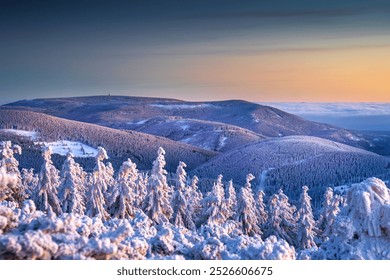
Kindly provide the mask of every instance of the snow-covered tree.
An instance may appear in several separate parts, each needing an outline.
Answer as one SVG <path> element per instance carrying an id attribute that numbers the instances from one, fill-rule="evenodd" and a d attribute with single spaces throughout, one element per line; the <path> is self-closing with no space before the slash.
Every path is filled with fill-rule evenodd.
<path id="1" fill-rule="evenodd" d="M 137 208 L 141 209 L 143 201 L 144 201 L 147 194 L 147 186 L 149 178 L 147 174 L 148 173 L 140 173 L 136 168 L 135 170 L 137 179 L 136 180 L 135 185 L 133 190 L 134 194 L 134 207 Z"/>
<path id="2" fill-rule="evenodd" d="M 279 197 L 277 194 L 273 194 L 269 199 L 268 204 L 268 220 L 266 224 L 266 231 L 264 232 L 264 236 L 266 237 L 274 235 L 275 236 L 279 238 L 282 238 L 281 217 L 280 210 L 281 212 L 279 201 Z"/>
<path id="3" fill-rule="evenodd" d="M 153 221 L 157 224 L 168 222 L 173 212 L 172 208 L 170 204 L 171 189 L 168 185 L 166 176 L 167 172 L 164 168 L 166 164 L 165 157 L 165 153 L 164 149 L 160 147 L 158 150 L 158 155 L 156 159 L 153 163 L 153 165 L 149 179 L 147 189 L 148 189 L 148 193 L 145 200 L 143 205 L 143 209 L 146 215 Z"/>
<path id="4" fill-rule="evenodd" d="M 199 218 L 200 213 L 202 208 L 201 203 L 203 196 L 201 192 L 199 191 L 198 186 L 199 178 L 195 175 L 194 175 L 191 181 L 191 185 L 190 186 L 185 193 L 185 198 L 192 203 L 187 203 L 188 208 L 188 212 L 189 212 L 192 218 L 192 221 L 196 222 Z"/>
<path id="5" fill-rule="evenodd" d="M 180 161 L 176 171 L 176 182 L 175 189 L 172 200 L 173 215 L 172 216 L 171 221 L 173 225 L 178 226 L 185 227 L 190 229 L 194 229 L 195 227 L 194 223 L 192 219 L 191 213 L 188 208 L 188 201 L 185 195 L 186 190 L 189 189 L 186 183 L 187 175 L 185 170 L 186 164 Z"/>
<path id="6" fill-rule="evenodd" d="M 241 225 L 244 235 L 245 234 L 252 236 L 256 234 L 261 234 L 260 228 L 258 226 L 259 222 L 256 213 L 256 205 L 251 186 L 251 181 L 255 178 L 252 174 L 248 174 L 246 178 L 246 182 L 244 187 L 240 189 L 239 195 L 237 201 L 237 211 L 235 216 L 235 220 Z"/>
<path id="7" fill-rule="evenodd" d="M 321 210 L 321 213 L 316 226 L 318 234 L 324 238 L 327 238 L 332 232 L 333 225 L 336 217 L 340 211 L 339 205 L 340 203 L 340 197 L 336 195 L 337 196 L 334 196 L 332 188 L 328 187 L 324 195 L 324 199 L 323 206 Z"/>
<path id="8" fill-rule="evenodd" d="M 228 219 L 232 217 L 236 213 L 237 205 L 237 201 L 236 192 L 233 185 L 233 181 L 231 179 L 226 186 L 225 189 L 226 206 L 229 212 L 227 219 L 228 217 Z"/>
<path id="9" fill-rule="evenodd" d="M 111 163 L 109 161 L 107 164 L 102 166 L 102 169 L 104 169 L 103 176 L 106 184 L 102 185 L 106 188 L 102 190 L 104 195 L 105 201 L 107 202 L 110 198 L 112 195 L 112 193 L 116 184 L 115 178 L 114 177 L 115 171 Z"/>
<path id="10" fill-rule="evenodd" d="M 106 169 L 104 164 L 102 161 L 108 158 L 107 154 L 104 148 L 98 146 L 98 152 L 96 158 L 95 157 L 96 162 L 95 166 L 90 178 L 90 183 L 89 190 L 87 196 L 86 214 L 91 217 L 99 216 L 101 219 L 106 220 L 109 218 L 109 214 L 107 212 L 105 207 L 106 205 L 103 191 L 107 190 Z"/>
<path id="11" fill-rule="evenodd" d="M 32 168 L 30 169 L 23 168 L 21 171 L 22 185 L 24 187 L 22 187 L 25 191 L 27 197 L 32 197 L 38 185 L 39 179 L 37 174 L 34 174 L 34 170 Z"/>
<path id="12" fill-rule="evenodd" d="M 266 206 L 264 202 L 264 197 L 265 195 L 263 191 L 261 190 L 260 189 L 257 193 L 256 198 L 256 214 L 258 218 L 259 226 L 260 228 L 264 228 L 266 223 L 267 223 L 268 217 L 267 211 L 266 210 Z"/>
<path id="13" fill-rule="evenodd" d="M 123 219 L 128 219 L 133 218 L 135 213 L 134 204 L 135 195 L 134 192 L 135 187 L 138 176 L 138 172 L 136 168 L 136 164 L 129 159 L 123 163 L 117 175 L 117 185 L 115 186 L 113 194 L 110 198 L 109 202 L 111 213 L 114 218 Z"/>
<path id="14" fill-rule="evenodd" d="M 282 233 L 283 239 L 284 239 L 290 244 L 294 244 L 293 241 L 295 240 L 297 228 L 296 221 L 296 217 L 294 216 L 296 209 L 296 207 L 290 204 L 288 196 L 284 194 L 282 190 L 280 189 L 278 194 L 279 200 L 280 213 L 281 223 Z"/>
<path id="15" fill-rule="evenodd" d="M 214 183 L 212 190 L 209 194 L 204 197 L 201 203 L 202 205 L 202 210 L 200 214 L 200 218 L 198 221 L 199 226 L 205 224 L 209 226 L 221 225 L 226 221 L 229 214 L 229 212 L 226 206 L 225 199 L 224 190 L 222 180 L 223 176 L 219 175 L 216 183 Z"/>
<path id="16" fill-rule="evenodd" d="M 298 226 L 297 241 L 299 248 L 304 249 L 309 249 L 316 246 L 314 239 L 316 235 L 315 226 L 315 222 L 312 211 L 311 203 L 311 199 L 308 193 L 308 187 L 303 185 L 302 189 L 302 193 L 300 199 L 300 207 L 297 212 L 298 218 Z"/>
<path id="17" fill-rule="evenodd" d="M 14 154 L 21 154 L 21 147 L 18 145 L 14 145 L 9 141 L 2 141 L 1 144 L 1 155 L 0 166 L 4 169 L 3 173 L 8 174 L 8 178 L 14 177 L 15 181 L 14 183 L 10 184 L 3 188 L 0 188 L 0 198 L 8 199 L 17 203 L 21 203 L 27 196 L 22 184 L 21 183 L 21 174 L 18 167 L 20 163 L 15 159 Z"/>
<path id="18" fill-rule="evenodd" d="M 85 178 L 81 166 L 74 161 L 72 153 L 69 152 L 61 170 L 61 183 L 59 187 L 59 192 L 58 196 L 62 205 L 62 211 L 65 213 L 84 214 L 85 209 L 84 196 L 85 189 L 84 186 L 85 182 Z"/>
<path id="19" fill-rule="evenodd" d="M 52 152 L 50 147 L 45 147 L 45 145 L 42 149 L 42 153 L 44 162 L 43 163 L 39 175 L 39 179 L 38 186 L 34 201 L 38 210 L 45 211 L 49 211 L 50 208 L 57 214 L 61 214 L 62 212 L 60 201 L 57 194 L 60 183 L 59 171 L 55 167 L 51 159 Z"/>

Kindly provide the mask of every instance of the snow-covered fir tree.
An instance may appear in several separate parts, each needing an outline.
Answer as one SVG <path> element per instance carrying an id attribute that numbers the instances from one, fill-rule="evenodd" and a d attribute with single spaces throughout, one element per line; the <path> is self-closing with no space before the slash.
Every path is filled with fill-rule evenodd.
<path id="1" fill-rule="evenodd" d="M 103 160 L 108 158 L 107 154 L 104 148 L 98 146 L 98 152 L 95 159 L 96 161 L 94 169 L 90 176 L 89 183 L 90 183 L 89 190 L 87 193 L 87 197 L 86 214 L 91 217 L 99 216 L 102 220 L 106 220 L 110 217 L 106 210 L 106 204 L 103 191 L 107 189 L 107 179 L 106 169 Z"/>
<path id="2" fill-rule="evenodd" d="M 23 190 L 25 190 L 26 196 L 27 197 L 32 197 L 38 185 L 39 180 L 38 175 L 39 174 L 34 174 L 34 170 L 32 168 L 28 169 L 24 168 L 21 170 L 21 174 L 22 182 L 21 182 Z"/>
<path id="3" fill-rule="evenodd" d="M 51 210 L 58 215 L 62 213 L 62 210 L 59 198 L 58 197 L 58 189 L 60 182 L 59 171 L 55 167 L 51 159 L 52 152 L 50 147 L 45 147 L 45 145 L 42 149 L 43 161 L 39 175 L 39 179 L 38 186 L 34 201 L 38 210 L 45 211 Z"/>
<path id="4" fill-rule="evenodd" d="M 222 225 L 226 221 L 229 214 L 229 211 L 226 206 L 224 190 L 222 180 L 223 176 L 219 174 L 217 181 L 213 186 L 212 191 L 203 198 L 201 203 L 202 209 L 200 214 L 200 218 L 198 221 L 199 226 L 205 224 L 209 226 L 215 226 Z"/>
<path id="5" fill-rule="evenodd" d="M 296 208 L 295 206 L 290 204 L 288 196 L 284 194 L 284 192 L 280 189 L 278 193 L 279 201 L 280 215 L 281 221 L 280 225 L 282 230 L 282 238 L 286 240 L 288 243 L 293 245 L 296 238 L 297 229 L 295 213 L 296 212 Z"/>
<path id="6" fill-rule="evenodd" d="M 134 188 L 135 190 L 136 183 L 138 176 L 138 172 L 136 168 L 136 164 L 129 159 L 123 163 L 118 173 L 115 187 L 111 197 L 109 201 L 110 209 L 112 217 L 120 219 L 129 219 L 134 217 L 135 215 L 134 201 L 135 197 Z"/>
<path id="7" fill-rule="evenodd" d="M 297 226 L 297 244 L 300 249 L 309 249 L 317 246 L 314 240 L 316 235 L 315 225 L 315 221 L 313 216 L 311 204 L 311 199 L 308 193 L 308 186 L 303 186 L 299 204 L 301 204 L 297 212 L 298 217 Z"/>
<path id="8" fill-rule="evenodd" d="M 194 222 L 198 221 L 202 207 L 201 202 L 203 198 L 203 194 L 199 191 L 198 187 L 199 179 L 195 174 L 191 180 L 191 184 L 190 186 L 185 193 L 185 198 L 192 203 L 187 203 L 188 208 L 188 212 L 189 212 Z"/>
<path id="9" fill-rule="evenodd" d="M 145 213 L 151 220 L 157 224 L 168 222 L 173 212 L 172 208 L 170 204 L 171 198 L 171 189 L 168 185 L 166 176 L 167 172 L 164 168 L 166 164 L 165 157 L 165 153 L 164 149 L 160 147 L 158 151 L 158 155 L 156 159 L 153 163 L 153 165 L 149 179 L 147 188 L 148 192 L 145 200 L 143 204 L 143 209 Z"/>
<path id="10" fill-rule="evenodd" d="M 134 204 L 135 208 L 137 208 L 141 209 L 147 194 L 147 186 L 149 178 L 147 173 L 142 173 L 135 169 L 136 174 L 137 178 L 135 184 L 135 186 L 133 190 L 134 194 Z"/>
<path id="11" fill-rule="evenodd" d="M 236 212 L 237 208 L 237 201 L 236 192 L 233 185 L 233 181 L 231 179 L 226 186 L 225 188 L 225 192 L 226 206 L 229 212 L 227 216 L 228 219 L 232 217 L 233 217 Z"/>
<path id="12" fill-rule="evenodd" d="M 243 233 L 247 235 L 252 236 L 256 234 L 262 234 L 258 225 L 259 224 L 258 217 L 256 214 L 256 205 L 251 186 L 251 181 L 255 178 L 252 174 L 248 174 L 246 178 L 246 182 L 244 187 L 240 189 L 237 201 L 237 211 L 235 217 L 235 219 L 241 226 Z"/>
<path id="13" fill-rule="evenodd" d="M 62 211 L 65 213 L 81 214 L 80 215 L 84 214 L 85 208 L 84 196 L 85 188 L 85 176 L 83 171 L 80 165 L 75 162 L 73 158 L 73 154 L 69 152 L 61 170 L 61 183 L 59 187 L 59 191 L 58 196 L 62 205 Z"/>
<path id="14" fill-rule="evenodd" d="M 329 187 L 326 191 L 324 195 L 323 207 L 322 207 L 320 216 L 318 220 L 316 225 L 318 234 L 325 240 L 331 233 L 332 235 L 333 227 L 334 223 L 337 216 L 340 211 L 339 205 L 341 200 L 340 196 L 333 194 L 333 190 Z"/>
<path id="15" fill-rule="evenodd" d="M 3 172 L 8 174 L 7 178 L 15 178 L 9 183 L 7 188 L 0 189 L 1 193 L 0 194 L 0 198 L 8 199 L 13 201 L 17 203 L 21 203 L 27 196 L 26 192 L 23 188 L 23 186 L 21 183 L 21 174 L 18 167 L 19 163 L 14 156 L 16 154 L 21 154 L 22 152 L 20 145 L 12 145 L 11 141 L 4 141 L 0 143 L 1 154 L 0 167 L 4 169 Z"/>
<path id="16" fill-rule="evenodd" d="M 185 170 L 186 164 L 180 161 L 176 171 L 175 189 L 172 200 L 173 215 L 172 216 L 171 221 L 173 225 L 190 229 L 194 229 L 195 227 L 194 223 L 192 219 L 191 213 L 188 208 L 188 201 L 186 197 L 185 193 L 189 188 L 186 183 L 187 179 L 187 174 Z"/>
<path id="17" fill-rule="evenodd" d="M 257 193 L 256 198 L 256 215 L 257 215 L 260 229 L 263 229 L 263 232 L 268 219 L 268 216 L 265 203 L 264 204 L 264 199 L 265 193 L 261 190 L 260 189 Z"/>
<path id="18" fill-rule="evenodd" d="M 273 235 L 277 237 L 283 239 L 283 235 L 284 235 L 283 231 L 281 227 L 281 211 L 279 201 L 279 196 L 276 194 L 272 194 L 274 195 L 271 195 L 268 201 L 268 219 L 266 224 L 264 233 L 264 237 L 268 237 Z"/>
<path id="19" fill-rule="evenodd" d="M 114 178 L 115 171 L 111 163 L 109 162 L 107 162 L 107 164 L 102 166 L 102 170 L 104 167 L 105 171 L 103 173 L 105 183 L 103 191 L 104 197 L 106 202 L 109 200 L 112 195 L 113 190 L 114 192 L 114 186 L 116 185 L 115 176 Z"/>

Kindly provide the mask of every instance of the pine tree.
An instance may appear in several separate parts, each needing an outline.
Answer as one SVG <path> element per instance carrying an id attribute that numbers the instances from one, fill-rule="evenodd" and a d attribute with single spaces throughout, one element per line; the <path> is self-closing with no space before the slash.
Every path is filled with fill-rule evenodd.
<path id="1" fill-rule="evenodd" d="M 190 229 L 194 229 L 195 227 L 194 223 L 191 216 L 191 213 L 188 208 L 188 201 L 185 196 L 185 192 L 188 188 L 186 184 L 187 175 L 185 170 L 186 164 L 180 161 L 176 173 L 176 184 L 174 193 L 172 201 L 173 213 L 171 221 L 173 225 L 183 227 Z"/>
<path id="2" fill-rule="evenodd" d="M 58 195 L 62 205 L 62 211 L 65 213 L 71 213 L 83 215 L 85 211 L 84 196 L 84 186 L 85 182 L 83 177 L 83 171 L 79 164 L 74 161 L 72 153 L 69 152 L 65 161 L 62 168 L 61 175 L 62 181 L 59 187 L 59 195 Z"/>
<path id="3" fill-rule="evenodd" d="M 192 203 L 187 203 L 188 208 L 188 212 L 191 214 L 192 220 L 195 223 L 199 218 L 202 209 L 201 202 L 203 198 L 203 194 L 199 191 L 198 186 L 199 178 L 195 175 L 194 175 L 191 181 L 191 185 L 190 186 L 185 193 L 185 198 Z"/>
<path id="4" fill-rule="evenodd" d="M 109 201 L 112 216 L 115 218 L 124 219 L 128 219 L 133 218 L 135 214 L 134 203 L 135 196 L 134 191 L 136 183 L 138 176 L 138 172 L 136 168 L 136 164 L 129 159 L 123 163 L 118 173 L 117 178 L 117 182 L 114 193 L 110 198 L 110 203 Z"/>
<path id="5" fill-rule="evenodd" d="M 312 211 L 311 203 L 311 199 L 308 193 L 308 187 L 303 185 L 302 189 L 303 191 L 300 198 L 300 207 L 298 210 L 298 228 L 297 241 L 299 248 L 304 249 L 309 249 L 316 246 L 314 239 L 316 235 L 315 230 L 315 222 Z"/>
<path id="6" fill-rule="evenodd" d="M 289 244 L 293 245 L 294 243 L 293 242 L 296 238 L 297 225 L 296 224 L 296 219 L 294 215 L 295 211 L 296 211 L 296 207 L 292 205 L 290 205 L 288 197 L 284 194 L 282 190 L 280 189 L 278 194 L 279 200 L 280 215 L 281 221 L 280 225 L 282 230 L 281 234 L 282 238 L 286 240 Z"/>
<path id="7" fill-rule="evenodd" d="M 147 174 L 148 173 L 140 173 L 136 168 L 137 177 L 134 189 L 133 188 L 134 196 L 134 207 L 137 208 L 141 209 L 142 208 L 142 204 L 144 201 L 146 197 L 147 193 L 147 186 L 149 178 Z"/>
<path id="8" fill-rule="evenodd" d="M 108 204 L 107 202 L 110 198 L 111 197 L 114 190 L 115 185 L 116 187 L 116 182 L 114 177 L 115 171 L 111 163 L 109 162 L 105 165 L 103 164 L 101 169 L 105 171 L 101 174 L 103 174 L 103 178 L 105 182 L 106 183 L 102 185 L 104 188 L 102 190 L 106 203 Z"/>
<path id="9" fill-rule="evenodd" d="M 210 226 L 221 225 L 226 221 L 228 216 L 229 212 L 226 206 L 225 199 L 224 191 L 222 181 L 222 175 L 219 175 L 216 183 L 214 183 L 212 190 L 209 194 L 204 197 L 201 203 L 202 205 L 202 209 L 199 221 L 198 220 L 199 225 L 206 224 Z"/>
<path id="10" fill-rule="evenodd" d="M 50 147 L 43 147 L 42 153 L 44 162 L 42 165 L 39 175 L 39 179 L 37 192 L 34 199 L 37 209 L 43 211 L 48 211 L 50 207 L 58 216 L 62 211 L 59 199 L 57 195 L 58 187 L 60 183 L 59 172 L 55 167 L 51 159 L 52 152 Z"/>
<path id="11" fill-rule="evenodd" d="M 260 228 L 264 228 L 266 224 L 268 219 L 268 215 L 266 210 L 266 206 L 264 202 L 264 197 L 265 195 L 263 191 L 261 190 L 260 189 L 257 193 L 256 200 L 256 214 L 258 218 Z"/>
<path id="12" fill-rule="evenodd" d="M 235 190 L 233 185 L 233 181 L 231 179 L 226 186 L 225 191 L 226 202 L 226 206 L 229 212 L 229 213 L 227 216 L 228 219 L 232 217 L 233 217 L 236 212 L 237 206 L 237 199 Z"/>
<path id="13" fill-rule="evenodd" d="M 110 217 L 105 208 L 106 205 L 104 197 L 103 190 L 107 190 L 107 180 L 106 182 L 107 175 L 105 174 L 106 170 L 103 160 L 108 158 L 107 154 L 104 148 L 98 146 L 98 152 L 96 158 L 95 157 L 96 162 L 95 167 L 91 175 L 90 180 L 90 185 L 89 191 L 87 195 L 87 199 L 86 214 L 91 217 L 99 216 L 102 220 L 106 220 Z"/>
<path id="14" fill-rule="evenodd" d="M 261 234 L 260 228 L 258 226 L 259 220 L 258 222 L 258 217 L 256 214 L 255 204 L 256 205 L 251 186 L 251 181 L 255 178 L 252 174 L 248 174 L 246 178 L 246 183 L 244 187 L 240 189 L 240 190 L 237 202 L 237 206 L 236 221 L 240 223 L 242 227 L 243 233 L 247 235 L 252 236 L 256 234 Z"/>
<path id="15" fill-rule="evenodd" d="M 334 196 L 332 188 L 328 187 L 324 195 L 323 207 L 322 207 L 320 216 L 318 220 L 316 225 L 318 234 L 324 238 L 325 238 L 331 234 L 332 230 L 331 230 L 336 217 L 340 210 L 339 207 L 340 201 L 339 197 Z"/>
<path id="16" fill-rule="evenodd" d="M 341 198 L 339 195 L 335 195 L 332 199 L 329 206 L 328 207 L 325 218 L 325 226 L 323 231 L 322 234 L 323 237 L 329 236 L 333 233 L 334 229 L 334 225 L 336 218 L 340 211 L 340 210 L 339 206 L 341 202 Z"/>
<path id="17" fill-rule="evenodd" d="M 34 174 L 34 170 L 31 168 L 32 169 L 27 169 L 23 168 L 21 171 L 22 187 L 26 194 L 26 198 L 31 198 L 34 194 L 34 193 L 38 186 L 39 179 L 37 174 Z"/>
<path id="18" fill-rule="evenodd" d="M 267 237 L 273 235 L 279 238 L 283 238 L 282 228 L 281 227 L 281 211 L 279 201 L 279 197 L 277 194 L 273 194 L 269 199 L 268 204 L 268 220 L 266 224 L 266 230 L 264 236 Z"/>
<path id="19" fill-rule="evenodd" d="M 11 141 L 2 141 L 1 144 L 1 154 L 0 167 L 4 168 L 4 172 L 10 176 L 15 178 L 15 182 L 8 184 L 7 188 L 3 188 L 3 190 L 1 190 L 0 197 L 13 201 L 19 204 L 25 199 L 27 198 L 26 190 L 23 188 L 21 174 L 18 167 L 20 163 L 15 159 L 14 154 L 21 154 L 22 151 L 20 145 L 12 145 Z"/>
<path id="20" fill-rule="evenodd" d="M 164 149 L 160 147 L 158 151 L 158 155 L 156 159 L 153 163 L 153 165 L 150 177 L 148 181 L 148 193 L 143 205 L 144 212 L 149 218 L 157 224 L 168 222 L 173 212 L 172 208 L 170 204 L 170 197 L 171 189 L 168 185 L 166 176 L 167 172 L 164 168 L 166 164 L 165 157 L 165 153 Z"/>

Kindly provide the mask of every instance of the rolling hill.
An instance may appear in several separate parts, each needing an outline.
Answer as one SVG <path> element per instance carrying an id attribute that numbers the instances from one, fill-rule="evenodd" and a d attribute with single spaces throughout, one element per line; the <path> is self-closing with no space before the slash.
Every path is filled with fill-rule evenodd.
<path id="1" fill-rule="evenodd" d="M 205 162 L 217 153 L 205 150 L 194 146 L 147 134 L 133 131 L 122 131 L 97 125 L 68 120 L 36 112 L 21 110 L 12 110 L 0 107 L 0 129 L 16 129 L 25 131 L 36 132 L 39 137 L 35 140 L 48 142 L 60 140 L 64 140 L 77 141 L 93 147 L 101 146 L 105 148 L 110 156 L 110 160 L 116 167 L 129 157 L 137 164 L 139 169 L 150 169 L 152 163 L 157 155 L 157 151 L 160 146 L 166 150 L 167 168 L 170 171 L 174 171 L 180 160 L 185 159 L 189 169 L 191 169 Z M 24 136 L 12 135 L 3 130 L 1 134 L 4 140 L 11 140 L 17 138 L 26 145 L 33 146 L 33 141 Z"/>
<path id="2" fill-rule="evenodd" d="M 257 177 L 256 185 L 270 193 L 276 192 L 279 188 L 283 188 L 293 198 L 297 198 L 302 185 L 310 185 L 314 198 L 319 197 L 327 186 L 335 186 L 358 181 L 371 176 L 386 178 L 390 177 L 390 159 L 367 151 L 335 142 L 315 137 L 303 136 L 289 136 L 264 140 L 235 149 L 219 155 L 191 172 L 202 178 L 216 178 L 219 174 L 223 174 L 226 180 L 233 179 L 236 184 L 244 185 L 246 174 L 251 173 Z"/>
<path id="3" fill-rule="evenodd" d="M 344 129 L 324 124 L 312 122 L 269 106 L 264 106 L 246 101 L 236 100 L 209 102 L 189 102 L 171 99 L 117 96 L 92 96 L 90 97 L 58 98 L 23 100 L 5 105 L 11 107 L 42 112 L 51 115 L 63 118 L 96 124 L 104 126 L 122 129 L 134 129 L 134 124 L 158 117 L 170 117 L 228 124 L 248 130 L 258 135 L 269 137 L 278 137 L 294 135 L 303 135 L 320 137 L 357 147 L 369 150 L 373 147 L 373 143 L 354 133 Z M 149 128 L 146 132 L 156 135 L 162 135 L 160 127 L 156 126 L 155 129 Z M 175 130 L 176 123 L 166 121 L 165 125 L 172 125 L 171 131 Z M 186 137 L 191 137 L 187 133 Z"/>

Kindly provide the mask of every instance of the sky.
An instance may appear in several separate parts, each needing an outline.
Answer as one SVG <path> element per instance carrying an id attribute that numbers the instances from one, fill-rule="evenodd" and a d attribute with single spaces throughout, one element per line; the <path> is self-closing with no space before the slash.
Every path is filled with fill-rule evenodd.
<path id="1" fill-rule="evenodd" d="M 240 99 L 258 102 L 390 102 L 390 0 L 350 1 L 270 0 L 133 0 L 129 1 L 73 0 L 32 1 L 0 0 L 0 104 L 23 99 L 110 94 L 177 98 L 190 101 Z"/>

